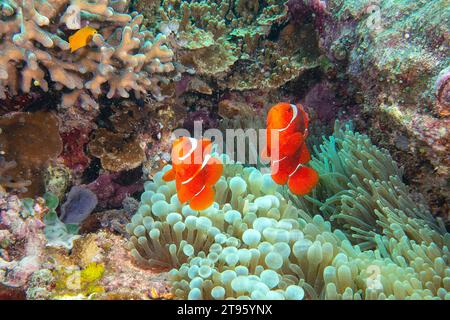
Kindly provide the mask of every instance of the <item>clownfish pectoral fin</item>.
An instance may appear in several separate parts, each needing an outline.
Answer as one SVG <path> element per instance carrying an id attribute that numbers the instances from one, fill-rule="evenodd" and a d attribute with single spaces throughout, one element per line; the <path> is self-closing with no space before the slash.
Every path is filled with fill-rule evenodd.
<path id="1" fill-rule="evenodd" d="M 222 175 L 223 169 L 223 165 L 222 163 L 219 159 L 212 157 L 208 160 L 206 167 L 205 175 L 206 174 L 205 184 L 208 185 L 213 185 L 219 180 Z"/>
<path id="2" fill-rule="evenodd" d="M 205 185 L 203 189 L 191 199 L 189 204 L 192 210 L 194 210 L 199 211 L 204 210 L 211 206 L 214 202 L 215 193 L 212 187 L 211 186 L 207 186 Z"/>
<path id="3" fill-rule="evenodd" d="M 290 156 L 296 153 L 304 143 L 304 137 L 302 133 L 296 132 L 288 137 L 280 146 L 280 150 L 279 151 L 280 155 L 285 156 Z"/>
<path id="4" fill-rule="evenodd" d="M 177 179 L 176 185 L 177 191 L 177 196 L 180 202 L 181 203 L 185 203 L 195 195 L 186 185 L 181 184 L 181 182 Z"/>
<path id="5" fill-rule="evenodd" d="M 300 166 L 289 178 L 288 185 L 289 188 L 293 194 L 302 196 L 310 193 L 317 184 L 319 180 L 318 173 L 313 169 L 309 167 L 304 166 Z"/>
<path id="6" fill-rule="evenodd" d="M 175 171 L 173 168 L 165 172 L 162 178 L 163 180 L 167 182 L 170 181 L 174 180 L 176 175 Z"/>

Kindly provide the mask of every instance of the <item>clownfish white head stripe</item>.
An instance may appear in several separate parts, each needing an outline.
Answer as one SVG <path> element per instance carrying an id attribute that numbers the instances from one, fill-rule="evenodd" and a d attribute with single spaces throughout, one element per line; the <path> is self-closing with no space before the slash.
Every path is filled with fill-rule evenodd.
<path id="1" fill-rule="evenodd" d="M 198 142 L 197 141 L 196 139 L 189 137 L 191 138 L 188 138 L 191 144 L 191 148 L 188 153 L 178 159 L 182 161 L 188 158 L 194 151 L 197 147 Z"/>
<path id="2" fill-rule="evenodd" d="M 294 104 L 290 104 L 291 107 L 293 112 L 292 113 L 292 117 L 290 121 L 287 126 L 277 131 L 281 132 L 288 129 L 289 127 L 293 122 L 296 118 L 298 114 L 298 109 L 296 105 Z"/>

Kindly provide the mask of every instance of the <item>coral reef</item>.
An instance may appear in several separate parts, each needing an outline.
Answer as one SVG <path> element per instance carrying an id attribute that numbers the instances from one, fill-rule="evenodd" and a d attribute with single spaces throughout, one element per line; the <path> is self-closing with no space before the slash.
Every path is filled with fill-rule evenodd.
<path id="1" fill-rule="evenodd" d="M 31 106 L 34 103 L 42 98 L 42 95 L 38 93 L 30 93 L 28 94 L 23 94 L 11 96 L 10 94 L 7 94 L 5 99 L 2 99 L 0 105 L 0 116 L 1 116 L 10 112 L 18 111 L 22 111 L 26 108 Z"/>
<path id="2" fill-rule="evenodd" d="M 321 1 L 291 0 L 291 16 L 303 18 L 305 10 L 314 13 L 319 34 L 321 48 L 333 63 L 341 78 L 348 78 L 352 93 L 360 100 L 361 110 L 351 116 L 361 119 L 356 124 L 357 129 L 368 133 L 376 143 L 388 149 L 397 161 L 405 165 L 405 176 L 408 181 L 414 182 L 420 192 L 424 194 L 432 206 L 433 212 L 445 218 L 448 214 L 448 190 L 447 186 L 449 164 L 447 155 L 449 146 L 448 135 L 449 120 L 448 116 L 448 50 L 449 34 L 447 26 L 450 16 L 447 2 L 442 0 L 432 1 L 392 1 L 388 0 L 376 1 L 332 0 L 324 2 L 325 7 L 316 5 Z"/>
<path id="3" fill-rule="evenodd" d="M 79 223 L 70 223 L 66 224 L 62 222 L 58 215 L 56 211 L 59 205 L 59 200 L 57 196 L 50 193 L 44 194 L 45 204 L 47 206 L 48 210 L 43 219 L 43 221 L 45 224 L 45 236 L 47 241 L 45 245 L 49 247 L 64 248 L 68 250 L 72 249 L 74 240 L 80 237 L 78 234 L 79 227 Z"/>
<path id="4" fill-rule="evenodd" d="M 54 164 L 50 164 L 47 169 L 45 173 L 45 191 L 53 194 L 57 196 L 60 201 L 64 198 L 65 194 L 69 187 L 72 179 L 72 175 L 70 169 L 65 166 L 66 165 L 59 163 Z"/>
<path id="5" fill-rule="evenodd" d="M 201 123 L 202 127 L 203 130 L 207 130 L 209 129 L 216 128 L 218 125 L 218 120 L 212 113 L 205 109 L 201 109 L 194 111 L 190 112 L 183 123 L 183 128 L 187 129 L 190 132 L 194 132 L 195 125 L 195 121 Z"/>
<path id="6" fill-rule="evenodd" d="M 450 300 L 448 151 L 449 147 L 449 14 L 447 1 L 363 0 L 0 0 L 0 299 L 241 299 L 332 300 L 421 299 Z M 307 144 L 313 156 L 308 165 L 319 173 L 320 181 L 311 193 L 300 198 L 273 181 L 266 163 L 259 158 L 260 141 L 251 140 L 251 130 L 265 129 L 268 108 L 281 101 L 302 104 L 310 117 Z M 213 154 L 224 161 L 223 174 L 214 186 L 215 203 L 207 209 L 197 212 L 178 200 L 175 182 L 162 181 L 162 176 L 170 167 L 173 131 L 181 128 L 193 134 L 200 121 L 203 136 L 218 142 Z"/>
<path id="7" fill-rule="evenodd" d="M 94 98 L 104 94 L 104 85 L 108 86 L 106 97 L 128 97 L 132 91 L 137 97 L 152 93 L 156 98 L 161 98 L 159 82 L 170 80 L 167 74 L 175 70 L 172 62 L 173 52 L 167 45 L 167 37 L 161 34 L 155 35 L 142 26 L 143 16 L 136 13 L 127 14 L 128 0 L 115 1 L 101 0 L 93 2 L 81 0 L 49 1 L 44 2 L 32 0 L 23 1 L 1 0 L 0 34 L 2 42 L 0 46 L 0 99 L 6 99 L 6 91 L 14 95 L 20 91 L 28 94 L 35 86 L 47 92 L 51 87 L 60 90 L 64 88 L 70 90 L 61 102 L 66 106 L 71 106 L 78 102 L 86 109 L 91 110 L 99 107 Z M 70 52 L 68 38 L 73 29 L 77 29 L 88 24 L 97 30 L 89 45 L 74 52 Z M 80 23 L 75 23 L 72 15 L 79 13 Z"/>
<path id="8" fill-rule="evenodd" d="M 94 136 L 89 143 L 88 147 L 91 154 L 99 158 L 104 169 L 114 172 L 133 169 L 141 165 L 145 158 L 145 153 L 138 140 L 134 137 L 127 137 L 127 135 L 110 132 L 102 128 L 95 131 Z"/>
<path id="9" fill-rule="evenodd" d="M 104 292 L 104 289 L 97 284 L 104 274 L 104 265 L 94 262 L 89 264 L 84 268 L 80 269 L 76 268 L 61 268 L 55 272 L 53 280 L 55 284 L 54 291 L 58 293 L 62 297 L 60 298 L 75 296 L 80 296 L 79 292 L 83 292 L 83 296 L 87 297 Z"/>
<path id="10" fill-rule="evenodd" d="M 143 299 L 150 299 L 152 289 L 161 294 L 167 293 L 166 273 L 162 273 L 158 270 L 141 270 L 133 264 L 126 248 L 126 243 L 123 238 L 108 232 L 100 231 L 100 232 L 88 234 L 74 241 L 73 247 L 70 253 L 59 250 L 47 250 L 47 261 L 43 267 L 32 275 L 26 291 L 26 299 L 98 299 L 102 300 Z"/>
<path id="11" fill-rule="evenodd" d="M 61 136 L 63 143 L 63 151 L 61 157 L 65 165 L 76 173 L 77 172 L 82 172 L 89 166 L 90 160 L 86 154 L 85 155 L 84 147 L 89 141 L 88 133 L 83 130 L 79 129 L 74 129 L 69 132 L 62 132 Z"/>
<path id="12" fill-rule="evenodd" d="M 15 161 L 5 161 L 4 157 L 0 157 L 0 191 L 3 192 L 14 190 L 23 191 L 27 191 L 26 187 L 32 183 L 28 180 L 22 181 L 15 181 L 15 179 L 8 175 L 8 171 L 16 167 L 17 165 Z"/>

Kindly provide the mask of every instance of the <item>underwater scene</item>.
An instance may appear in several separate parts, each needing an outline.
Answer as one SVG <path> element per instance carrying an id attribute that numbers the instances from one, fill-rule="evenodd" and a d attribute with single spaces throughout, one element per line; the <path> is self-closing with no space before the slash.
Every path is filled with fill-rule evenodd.
<path id="1" fill-rule="evenodd" d="M 0 0 L 0 300 L 450 300 L 449 172 L 450 168 L 450 2 L 446 0 Z"/>

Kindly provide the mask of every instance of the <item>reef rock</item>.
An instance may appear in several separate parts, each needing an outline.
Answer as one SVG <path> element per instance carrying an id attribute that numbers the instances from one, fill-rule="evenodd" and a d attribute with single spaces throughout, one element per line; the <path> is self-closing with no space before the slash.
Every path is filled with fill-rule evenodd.
<path id="1" fill-rule="evenodd" d="M 450 14 L 446 0 L 425 1 L 391 0 L 372 1 L 368 0 L 331 0 L 327 1 L 305 0 L 289 0 L 290 13 L 293 20 L 303 21 L 306 13 L 312 19 L 319 33 L 319 44 L 341 76 L 349 80 L 349 89 L 361 102 L 360 113 L 355 115 L 357 128 L 366 132 L 380 145 L 389 149 L 397 161 L 405 165 L 405 178 L 419 185 L 419 190 L 427 196 L 435 212 L 445 214 L 448 209 L 447 199 L 449 195 L 446 187 L 450 164 L 448 158 L 449 138 L 448 140 L 449 117 L 448 44 L 450 39 L 448 28 Z"/>
<path id="2" fill-rule="evenodd" d="M 43 260 L 46 240 L 43 231 L 44 225 L 41 220 L 44 209 L 42 203 L 36 203 L 33 207 L 29 207 L 16 196 L 0 192 L 0 292 L 3 285 L 12 288 L 23 289 L 32 273 L 40 269 Z"/>
<path id="3" fill-rule="evenodd" d="M 19 112 L 6 115 L 0 118 L 0 147 L 7 161 L 14 161 L 15 166 L 9 165 L 7 173 L 12 177 L 14 181 L 32 181 L 24 195 L 29 196 L 41 195 L 45 189 L 45 173 L 49 161 L 55 159 L 62 151 L 62 142 L 59 132 L 59 120 L 53 113 L 47 112 L 40 112 L 30 113 Z"/>

